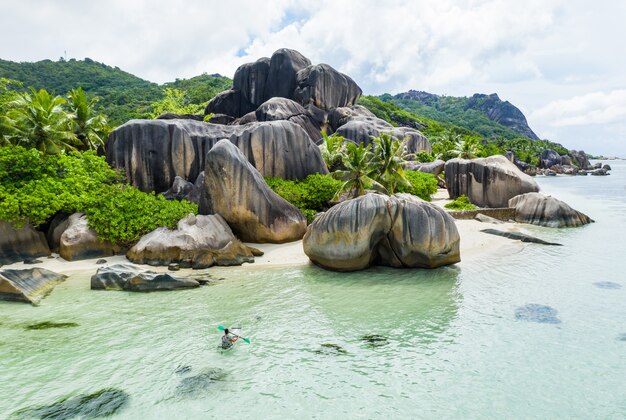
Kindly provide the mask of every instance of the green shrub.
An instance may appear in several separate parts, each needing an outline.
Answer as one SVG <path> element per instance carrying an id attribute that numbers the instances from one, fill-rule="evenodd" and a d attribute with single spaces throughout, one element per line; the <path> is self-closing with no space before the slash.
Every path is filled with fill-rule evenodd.
<path id="1" fill-rule="evenodd" d="M 453 210 L 474 210 L 478 208 L 478 207 L 471 203 L 469 199 L 466 195 L 460 195 L 459 197 L 444 206 L 445 208 Z"/>
<path id="2" fill-rule="evenodd" d="M 437 181 L 434 175 L 417 171 L 405 170 L 404 175 L 411 186 L 398 185 L 398 192 L 408 193 L 419 197 L 427 201 L 431 201 L 431 195 L 437 192 Z"/>
<path id="3" fill-rule="evenodd" d="M 46 222 L 58 212 L 85 212 L 92 227 L 101 239 L 123 244 L 129 244 L 150 231 L 160 226 L 173 227 L 179 219 L 191 213 L 197 213 L 197 206 L 188 202 L 167 201 L 163 197 L 144 193 L 132 187 L 118 183 L 122 177 L 108 165 L 104 159 L 91 151 L 54 155 L 45 155 L 40 151 L 14 146 L 0 148 L 0 219 L 13 223 L 17 226 L 29 223 L 37 227 Z"/>
<path id="4" fill-rule="evenodd" d="M 266 177 L 265 180 L 272 190 L 299 209 L 307 216 L 307 220 L 311 222 L 317 213 L 327 209 L 331 200 L 341 186 L 342 182 L 333 178 L 329 175 L 315 174 L 307 176 L 303 181 L 294 181 L 271 177 Z"/>
<path id="5" fill-rule="evenodd" d="M 425 151 L 421 151 L 417 153 L 416 152 L 415 157 L 416 161 L 423 163 L 426 163 L 433 162 L 435 159 L 434 155 Z"/>

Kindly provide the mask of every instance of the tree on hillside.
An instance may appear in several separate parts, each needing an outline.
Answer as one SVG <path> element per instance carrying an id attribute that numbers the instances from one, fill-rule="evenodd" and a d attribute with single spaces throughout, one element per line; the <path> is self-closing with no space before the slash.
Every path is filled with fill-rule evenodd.
<path id="1" fill-rule="evenodd" d="M 99 146 L 103 146 L 108 130 L 107 120 L 105 116 L 95 113 L 95 105 L 99 99 L 95 98 L 89 100 L 84 90 L 80 87 L 77 89 L 72 89 L 68 94 L 68 99 L 67 108 L 73 115 L 72 125 L 74 133 L 80 143 L 80 148 L 95 150 Z"/>
<path id="2" fill-rule="evenodd" d="M 17 99 L 17 94 L 14 89 L 22 85 L 18 82 L 4 78 L 0 78 L 0 146 L 3 146 L 12 144 L 11 138 L 13 131 L 13 122 L 8 114 L 10 107 L 10 103 Z"/>
<path id="3" fill-rule="evenodd" d="M 455 141 L 454 148 L 451 152 L 461 159 L 472 159 L 477 158 L 480 151 L 478 147 L 476 139 L 472 138 L 463 138 Z"/>
<path id="4" fill-rule="evenodd" d="M 375 175 L 375 179 L 386 188 L 390 195 L 395 193 L 398 184 L 409 184 L 404 175 L 403 166 L 407 156 L 403 142 L 395 139 L 390 134 L 380 133 L 378 137 L 373 137 L 374 146 L 373 153 L 372 162 L 377 169 L 377 173 Z"/>
<path id="5" fill-rule="evenodd" d="M 203 113 L 204 106 L 201 104 L 197 104 L 189 103 L 185 92 L 174 88 L 164 88 L 163 91 L 166 97 L 156 102 L 152 103 L 151 107 L 150 118 L 156 118 L 164 113 L 185 114 L 199 114 Z"/>
<path id="6" fill-rule="evenodd" d="M 369 147 L 362 144 L 357 145 L 351 142 L 347 142 L 342 158 L 343 164 L 346 169 L 337 171 L 332 176 L 345 182 L 343 184 L 337 192 L 334 198 L 337 201 L 343 193 L 348 192 L 350 199 L 364 194 L 366 185 L 370 185 L 374 188 L 381 191 L 385 191 L 385 188 L 373 178 L 378 173 L 378 168 L 376 164 L 372 162 L 372 154 L 369 149 Z"/>
<path id="7" fill-rule="evenodd" d="M 73 114 L 66 113 L 63 107 L 66 101 L 61 97 L 52 95 L 42 89 L 38 91 L 31 89 L 31 93 L 23 93 L 10 103 L 9 117 L 12 121 L 12 126 L 14 130 L 13 143 L 36 149 L 48 154 L 57 154 L 67 150 L 75 150 L 78 141 L 72 129 Z"/>
<path id="8" fill-rule="evenodd" d="M 330 136 L 327 135 L 325 131 L 322 131 L 323 140 L 320 148 L 321 156 L 330 172 L 333 172 L 340 169 L 344 150 L 344 137 L 339 135 L 334 134 Z"/>

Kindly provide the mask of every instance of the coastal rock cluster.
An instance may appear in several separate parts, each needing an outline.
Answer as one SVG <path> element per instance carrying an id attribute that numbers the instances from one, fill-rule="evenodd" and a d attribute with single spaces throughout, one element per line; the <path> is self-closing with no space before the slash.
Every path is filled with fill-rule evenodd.
<path id="1" fill-rule="evenodd" d="M 516 221 L 522 223 L 535 224 L 535 225 L 558 228 L 565 227 L 576 227 L 591 223 L 594 221 L 586 215 L 572 208 L 562 201 L 550 196 L 534 192 L 516 196 L 509 200 L 509 207 L 515 208 L 516 212 Z"/>
<path id="2" fill-rule="evenodd" d="M 442 209 L 408 194 L 399 194 L 390 197 L 377 194 L 368 194 L 358 198 L 340 203 L 316 218 L 308 228 L 303 240 L 304 252 L 314 263 L 328 269 L 339 271 L 352 271 L 364 269 L 372 265 L 383 265 L 395 267 L 413 267 L 432 268 L 455 263 L 460 261 L 459 234 L 453 219 Z"/>
<path id="3" fill-rule="evenodd" d="M 8 269 L 0 271 L 0 300 L 17 301 L 25 302 L 37 305 L 43 298 L 49 294 L 56 285 L 65 280 L 67 276 L 44 269 L 40 268 L 34 268 L 30 269 Z"/>

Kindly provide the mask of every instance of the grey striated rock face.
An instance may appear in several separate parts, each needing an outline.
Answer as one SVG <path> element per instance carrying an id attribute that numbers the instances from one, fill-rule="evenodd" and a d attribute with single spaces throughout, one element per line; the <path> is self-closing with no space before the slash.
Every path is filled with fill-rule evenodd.
<path id="1" fill-rule="evenodd" d="M 120 248 L 109 242 L 98 239 L 97 234 L 94 230 L 88 227 L 88 221 L 86 217 L 83 213 L 73 213 L 68 220 L 68 226 L 60 236 L 59 251 L 60 256 L 66 260 L 71 261 L 94 258 L 112 256 L 119 252 Z"/>
<path id="2" fill-rule="evenodd" d="M 276 121 L 226 126 L 188 120 L 132 120 L 112 132 L 107 143 L 106 152 L 107 161 L 115 168 L 123 170 L 130 183 L 143 191 L 166 191 L 173 185 L 176 176 L 189 180 L 195 180 L 204 168 L 207 153 L 220 139 L 228 139 L 239 147 L 250 162 L 265 176 L 274 176 L 289 179 L 301 179 L 312 173 L 326 173 L 327 169 L 321 157 L 319 150 L 301 127 L 288 121 Z"/>
<path id="3" fill-rule="evenodd" d="M 233 234 L 230 228 L 221 216 L 217 215 L 199 216 L 190 215 L 179 221 L 176 229 L 159 228 L 143 236 L 128 252 L 126 256 L 132 263 L 166 266 L 176 262 L 182 267 L 188 267 L 200 269 L 210 267 L 214 265 L 240 265 L 245 262 L 254 262 L 254 258 L 250 249 L 238 240 Z"/>
<path id="4" fill-rule="evenodd" d="M 96 273 L 91 278 L 91 290 L 120 290 L 136 292 L 165 291 L 169 290 L 184 289 L 199 287 L 200 283 L 196 280 L 192 279 L 175 277 L 167 273 L 159 273 L 141 270 L 137 267 L 131 264 L 117 264 L 107 267 L 99 268 Z"/>
<path id="5" fill-rule="evenodd" d="M 296 78 L 296 82 L 297 86 L 294 93 L 294 99 L 298 102 L 304 105 L 313 105 L 322 110 L 330 110 L 334 108 L 354 105 L 356 101 L 361 95 L 362 91 L 358 85 L 348 76 L 337 71 L 327 64 L 320 64 L 309 66 L 298 72 Z"/>
<path id="6" fill-rule="evenodd" d="M 176 176 L 172 185 L 167 191 L 161 193 L 166 199 L 171 200 L 181 200 L 193 191 L 194 184 L 187 181 L 180 176 Z"/>
<path id="7" fill-rule="evenodd" d="M 204 117 L 204 115 L 192 114 L 180 114 L 170 113 L 166 113 L 158 116 L 157 119 L 171 120 L 172 119 L 186 119 L 198 121 L 203 121 Z"/>
<path id="8" fill-rule="evenodd" d="M 346 123 L 350 120 L 354 118 L 362 117 L 366 119 L 370 118 L 374 119 L 377 118 L 373 113 L 366 108 L 360 105 L 356 105 L 349 107 L 341 107 L 335 108 L 329 112 L 328 116 L 328 120 L 333 132 L 334 130 L 335 132 L 338 128 Z"/>
<path id="9" fill-rule="evenodd" d="M 271 57 L 268 75 L 265 86 L 264 95 L 265 99 L 277 97 L 293 98 L 293 94 L 297 84 L 297 73 L 301 70 L 311 65 L 310 60 L 297 51 L 283 48 L 276 51 Z"/>
<path id="10" fill-rule="evenodd" d="M 437 177 L 443 172 L 445 165 L 445 161 L 441 160 L 434 160 L 436 161 L 426 163 L 414 162 L 407 162 L 405 169 L 417 171 L 426 173 L 430 173 Z"/>
<path id="11" fill-rule="evenodd" d="M 44 234 L 36 230 L 31 225 L 26 225 L 21 228 L 16 228 L 10 223 L 0 220 L 0 264 L 8 264 L 28 259 L 50 255 L 50 250 Z"/>
<path id="12" fill-rule="evenodd" d="M 509 200 L 509 207 L 515 207 L 516 211 L 516 216 L 515 220 L 518 222 L 558 228 L 563 227 L 577 227 L 594 222 L 588 216 L 572 208 L 564 202 L 553 197 L 538 193 L 528 193 L 516 196 Z"/>
<path id="13" fill-rule="evenodd" d="M 303 128 L 314 142 L 319 141 L 322 137 L 320 133 L 321 129 L 317 122 L 311 118 L 304 107 L 291 99 L 275 97 L 268 100 L 259 106 L 255 112 L 256 121 L 275 121 L 284 120 L 292 122 Z"/>
<path id="14" fill-rule="evenodd" d="M 561 156 L 556 152 L 550 149 L 542 151 L 540 156 L 539 163 L 539 168 L 546 169 L 550 168 L 555 165 L 561 165 Z"/>
<path id="15" fill-rule="evenodd" d="M 229 114 L 238 117 L 252 111 L 266 100 L 265 87 L 270 69 L 270 59 L 266 57 L 262 57 L 255 62 L 243 64 L 236 70 L 233 81 L 233 89 L 240 91 L 242 100 L 239 115 Z"/>
<path id="16" fill-rule="evenodd" d="M 301 239 L 306 229 L 306 219 L 299 210 L 272 191 L 265 182 L 260 172 L 251 165 L 239 149 L 226 140 L 222 140 L 211 149 L 207 156 L 205 170 L 205 180 L 200 212 L 204 214 L 220 214 L 232 229 L 236 236 L 247 242 L 268 242 L 281 243 Z"/>
<path id="17" fill-rule="evenodd" d="M 363 269 L 375 264 L 397 267 L 417 267 L 432 268 L 455 263 L 460 261 L 459 243 L 459 234 L 453 219 L 442 209 L 408 194 L 398 194 L 391 197 L 375 194 L 368 194 L 358 198 L 340 203 L 318 217 L 309 226 L 303 242 L 304 251 L 313 262 L 325 268 L 338 271 L 353 271 Z"/>
<path id="18" fill-rule="evenodd" d="M 30 303 L 37 305 L 44 297 L 48 295 L 57 284 L 65 280 L 68 277 L 42 268 L 31 268 L 33 269 L 13 270 L 9 269 L 0 271 L 0 300 L 19 301 Z"/>
<path id="19" fill-rule="evenodd" d="M 587 170 L 592 168 L 592 166 L 589 161 L 585 152 L 583 151 L 570 150 L 570 154 L 573 158 L 573 162 L 577 164 L 578 165 L 580 169 Z"/>
<path id="20" fill-rule="evenodd" d="M 471 202 L 481 207 L 507 207 L 510 199 L 520 194 L 539 191 L 539 186 L 530 176 L 523 173 L 504 156 L 490 156 L 492 157 L 468 160 L 458 159 L 453 159 L 447 162 L 444 168 L 446 185 L 450 198 L 455 198 L 465 194 Z"/>
<path id="21" fill-rule="evenodd" d="M 406 127 L 395 127 L 383 120 L 375 117 L 368 117 L 356 116 L 350 118 L 346 123 L 338 128 L 335 133 L 342 136 L 346 139 L 356 143 L 371 144 L 371 137 L 377 137 L 382 133 L 389 134 L 396 139 L 404 142 L 407 153 L 417 153 L 421 151 L 432 152 L 431 145 L 422 133 L 414 129 Z"/>

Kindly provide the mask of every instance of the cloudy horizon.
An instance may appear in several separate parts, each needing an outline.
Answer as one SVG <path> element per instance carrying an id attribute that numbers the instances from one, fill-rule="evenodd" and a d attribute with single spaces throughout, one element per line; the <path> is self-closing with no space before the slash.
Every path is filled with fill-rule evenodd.
<path id="1" fill-rule="evenodd" d="M 626 2 L 599 0 L 592 5 L 581 0 L 529 0 L 522 2 L 507 0 L 376 1 L 279 0 L 260 6 L 252 0 L 236 2 L 113 0 L 105 3 L 22 0 L 18 2 L 3 1 L 3 13 L 0 18 L 0 58 L 15 61 L 55 60 L 67 53 L 67 58 L 89 58 L 124 70 L 148 80 L 161 83 L 204 73 L 218 73 L 231 77 L 238 66 L 265 56 L 282 47 L 296 49 L 316 63 L 324 62 L 351 76 L 367 94 L 398 93 L 412 89 L 453 96 L 470 96 L 475 93 L 496 93 L 522 110 L 533 130 L 540 136 L 589 153 L 626 156 L 626 57 L 620 44 L 626 37 Z"/>

